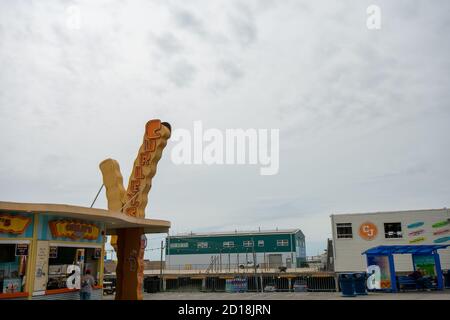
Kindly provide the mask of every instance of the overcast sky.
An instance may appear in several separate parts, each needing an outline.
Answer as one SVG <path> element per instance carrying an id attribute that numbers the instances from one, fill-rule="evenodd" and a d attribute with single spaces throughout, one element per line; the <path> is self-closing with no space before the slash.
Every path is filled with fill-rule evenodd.
<path id="1" fill-rule="evenodd" d="M 331 237 L 330 214 L 443 207 L 449 206 L 450 186 L 450 15 L 450 1 L 420 1 L 407 0 L 371 1 L 230 0 L 198 1 L 0 1 L 0 197 L 2 201 L 61 203 L 89 206 L 103 180 L 97 164 L 109 157 L 119 160 L 126 185 L 148 119 L 158 118 L 171 123 L 172 127 L 192 130 L 194 121 L 201 120 L 205 128 L 273 128 L 280 129 L 280 169 L 277 175 L 261 176 L 257 165 L 174 165 L 169 155 L 175 143 L 170 140 L 161 160 L 150 193 L 146 216 L 172 221 L 171 233 L 284 228 L 301 228 L 306 236 L 307 254 L 316 254 L 325 248 L 327 237 Z M 381 10 L 381 30 L 370 30 L 366 28 L 367 6 L 377 4 Z M 80 11 L 80 28 L 75 28 L 69 22 L 72 5 Z M 150 247 L 158 246 L 161 235 L 150 235 Z M 102 193 L 95 206 L 106 209 L 106 196 Z"/>

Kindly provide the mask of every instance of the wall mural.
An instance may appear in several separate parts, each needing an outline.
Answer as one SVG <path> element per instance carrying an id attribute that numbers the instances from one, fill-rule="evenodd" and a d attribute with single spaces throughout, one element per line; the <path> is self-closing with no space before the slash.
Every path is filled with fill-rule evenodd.
<path id="1" fill-rule="evenodd" d="M 445 221 L 440 221 L 432 225 L 432 228 L 439 228 L 445 226 L 449 224 L 449 221 L 447 220 L 443 220 Z"/>
<path id="2" fill-rule="evenodd" d="M 416 223 L 412 223 L 407 226 L 408 229 L 412 229 L 420 227 L 424 225 L 424 222 L 414 222 Z"/>
<path id="3" fill-rule="evenodd" d="M 431 230 L 428 230 L 431 235 L 432 233 L 433 243 L 441 243 L 450 241 L 450 222 L 448 218 L 447 220 L 443 220 L 435 222 L 431 226 Z M 419 243 L 425 241 L 427 237 L 423 237 L 426 232 L 425 227 L 417 230 L 412 230 L 407 234 L 410 238 L 409 243 L 413 244 L 414 243 Z M 407 229 L 415 229 L 426 226 L 424 225 L 426 224 L 422 221 L 418 221 L 407 225 Z"/>
<path id="4" fill-rule="evenodd" d="M 408 234 L 409 236 L 414 237 L 424 233 L 426 231 L 423 229 L 421 229 L 416 231 L 410 232 Z"/>
<path id="5" fill-rule="evenodd" d="M 441 243 L 450 241 L 450 236 L 446 236 L 448 237 L 444 237 L 436 239 L 432 242 L 436 243 Z"/>
<path id="6" fill-rule="evenodd" d="M 416 238 L 409 241 L 409 243 L 414 244 L 412 243 L 417 243 L 425 241 L 427 239 L 424 237 L 418 237 L 420 238 Z"/>

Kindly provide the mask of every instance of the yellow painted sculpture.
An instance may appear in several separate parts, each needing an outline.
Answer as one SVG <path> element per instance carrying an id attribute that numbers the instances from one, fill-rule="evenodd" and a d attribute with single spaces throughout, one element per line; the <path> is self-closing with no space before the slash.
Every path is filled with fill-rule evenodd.
<path id="1" fill-rule="evenodd" d="M 145 210 L 148 200 L 148 196 L 152 183 L 152 179 L 156 173 L 157 164 L 171 134 L 171 128 L 169 124 L 158 120 L 150 120 L 146 125 L 144 137 L 130 177 L 127 190 L 123 186 L 123 180 L 118 162 L 112 159 L 107 159 L 100 163 L 100 167 L 103 177 L 103 183 L 106 189 L 109 210 L 122 212 L 130 216 L 145 218 Z M 111 243 L 117 254 L 118 261 L 116 271 L 116 300 L 142 300 L 142 295 L 144 247 L 142 236 L 145 231 L 141 228 L 120 229 L 117 235 L 112 237 Z"/>

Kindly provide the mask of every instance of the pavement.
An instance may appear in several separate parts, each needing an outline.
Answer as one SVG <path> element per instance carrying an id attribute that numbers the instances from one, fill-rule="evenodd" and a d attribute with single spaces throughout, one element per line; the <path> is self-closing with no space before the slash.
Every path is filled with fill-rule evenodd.
<path id="1" fill-rule="evenodd" d="M 342 297 L 340 293 L 336 292 L 276 292 L 254 293 L 244 293 L 206 292 L 174 292 L 152 293 L 144 293 L 144 300 L 450 300 L 450 290 L 443 290 L 445 291 L 418 292 L 386 293 L 382 292 L 370 293 L 366 296 L 348 297 Z M 103 300 L 110 300 L 114 299 L 114 295 L 105 295 Z"/>

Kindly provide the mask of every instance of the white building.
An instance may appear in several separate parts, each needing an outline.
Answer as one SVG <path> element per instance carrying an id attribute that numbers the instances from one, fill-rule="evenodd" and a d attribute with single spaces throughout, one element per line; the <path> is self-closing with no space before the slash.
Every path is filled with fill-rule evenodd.
<path id="1" fill-rule="evenodd" d="M 343 214 L 331 215 L 333 246 L 334 267 L 336 272 L 365 271 L 367 267 L 366 262 L 366 256 L 361 253 L 370 248 L 382 245 L 441 244 L 450 244 L 450 209 L 438 209 L 386 212 L 363 213 L 357 214 Z M 394 255 L 395 267 L 397 271 L 413 271 L 411 254 Z M 439 251 L 442 270 L 450 269 L 450 247 Z"/>

